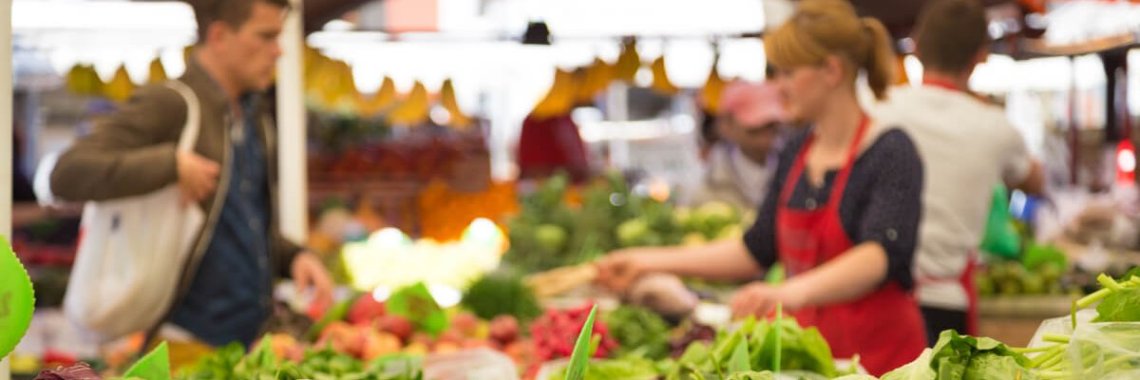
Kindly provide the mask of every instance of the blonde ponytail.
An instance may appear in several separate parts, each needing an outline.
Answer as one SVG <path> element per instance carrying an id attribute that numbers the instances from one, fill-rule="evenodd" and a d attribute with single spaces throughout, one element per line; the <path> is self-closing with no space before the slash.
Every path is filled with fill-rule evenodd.
<path id="1" fill-rule="evenodd" d="M 894 82 L 896 56 L 893 49 L 891 39 L 886 29 L 880 21 L 874 18 L 864 17 L 862 22 L 866 39 L 864 58 L 861 63 L 862 68 L 866 71 L 868 83 L 878 100 L 886 100 L 888 87 Z"/>

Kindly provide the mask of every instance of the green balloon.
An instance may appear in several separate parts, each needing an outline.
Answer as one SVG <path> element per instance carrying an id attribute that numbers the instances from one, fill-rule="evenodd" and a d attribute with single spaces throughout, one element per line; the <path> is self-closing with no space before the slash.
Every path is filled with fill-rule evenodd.
<path id="1" fill-rule="evenodd" d="M 0 357 L 7 356 L 21 340 L 26 333 L 31 321 L 34 311 L 34 293 L 31 281 L 25 269 L 12 250 L 10 244 L 4 237 L 0 235 Z"/>

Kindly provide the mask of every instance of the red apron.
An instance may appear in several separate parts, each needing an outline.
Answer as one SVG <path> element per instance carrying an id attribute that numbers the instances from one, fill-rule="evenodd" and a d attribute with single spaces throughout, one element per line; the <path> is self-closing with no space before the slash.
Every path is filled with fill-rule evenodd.
<path id="1" fill-rule="evenodd" d="M 829 344 L 835 357 L 847 358 L 859 355 L 861 364 L 873 375 L 879 376 L 914 360 L 926 346 L 925 329 L 918 305 L 912 294 L 901 288 L 896 282 L 888 281 L 880 288 L 858 300 L 840 304 L 804 308 L 791 313 L 803 326 L 816 326 Z M 807 139 L 785 181 L 777 214 L 776 228 L 780 259 L 790 277 L 806 272 L 848 251 L 853 245 L 841 223 L 839 209 L 860 144 L 869 127 L 869 120 L 864 118 L 852 143 L 846 164 L 836 177 L 826 204 L 817 205 L 809 204 L 810 211 L 787 208 L 787 204 L 804 170 L 806 157 L 814 141 L 813 136 Z"/>
<path id="2" fill-rule="evenodd" d="M 968 252 L 966 267 L 960 275 L 956 277 L 936 278 L 919 278 L 917 286 L 929 285 L 933 283 L 956 283 L 965 291 L 967 298 L 967 309 L 966 330 L 964 333 L 971 335 L 977 335 L 978 317 L 978 295 L 974 278 L 976 268 L 979 264 L 976 252 Z M 927 78 L 922 83 L 927 86 L 937 87 L 949 90 L 963 92 L 976 98 L 980 101 L 986 101 L 976 95 L 960 88 L 951 82 Z"/>

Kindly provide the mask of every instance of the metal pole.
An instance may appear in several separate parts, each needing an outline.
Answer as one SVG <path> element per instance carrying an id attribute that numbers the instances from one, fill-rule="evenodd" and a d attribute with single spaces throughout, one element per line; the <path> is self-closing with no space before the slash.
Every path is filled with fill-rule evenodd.
<path id="1" fill-rule="evenodd" d="M 302 18 L 303 0 L 293 0 L 281 39 L 282 54 L 277 67 L 277 122 L 279 145 L 278 158 L 279 168 L 279 211 L 282 234 L 287 238 L 299 243 L 305 242 L 307 237 L 308 219 L 306 148 L 306 112 L 303 91 L 303 43 L 304 39 Z"/>

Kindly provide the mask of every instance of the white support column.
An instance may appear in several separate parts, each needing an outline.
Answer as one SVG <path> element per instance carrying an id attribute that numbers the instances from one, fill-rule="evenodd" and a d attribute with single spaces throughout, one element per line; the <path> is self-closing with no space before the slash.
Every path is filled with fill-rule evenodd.
<path id="1" fill-rule="evenodd" d="M 308 220 L 306 145 L 306 111 L 304 103 L 303 82 L 303 43 L 304 39 L 302 18 L 303 0 L 293 0 L 280 42 L 283 52 L 277 67 L 277 122 L 279 145 L 278 155 L 279 173 L 279 211 L 281 228 L 284 236 L 298 243 L 303 243 L 307 240 Z"/>
<path id="2" fill-rule="evenodd" d="M 11 14 L 12 0 L 0 0 L 0 152 L 8 157 L 13 150 L 12 131 L 13 64 Z M 0 235 L 7 237 L 11 236 L 12 194 L 12 164 L 0 164 Z M 5 357 L 0 359 L 0 380 L 10 380 L 9 360 Z"/>

